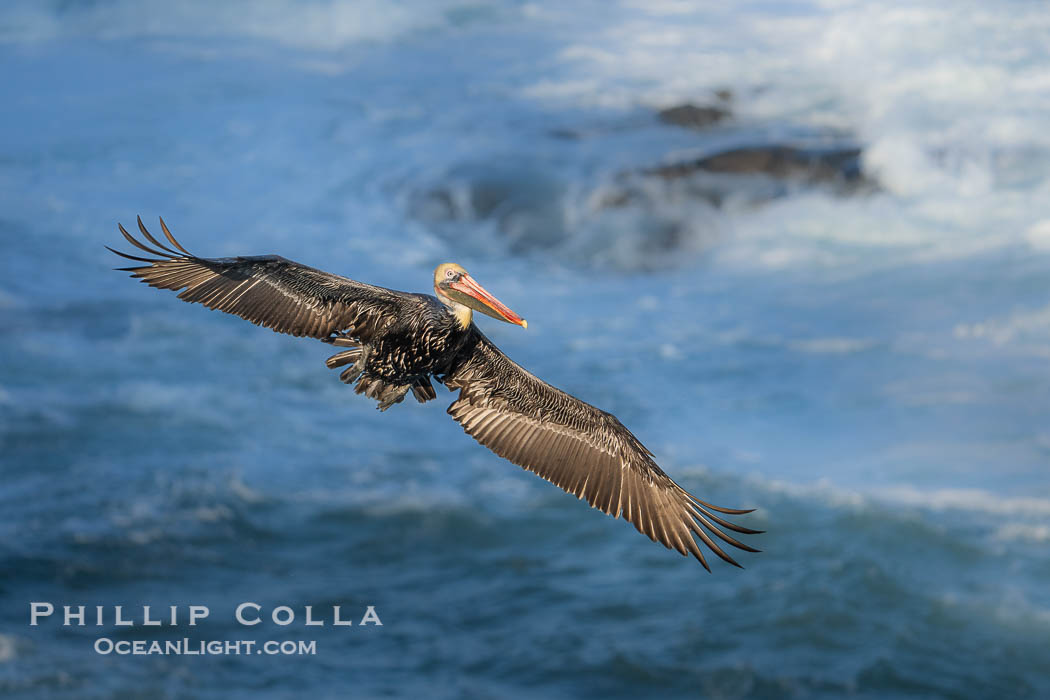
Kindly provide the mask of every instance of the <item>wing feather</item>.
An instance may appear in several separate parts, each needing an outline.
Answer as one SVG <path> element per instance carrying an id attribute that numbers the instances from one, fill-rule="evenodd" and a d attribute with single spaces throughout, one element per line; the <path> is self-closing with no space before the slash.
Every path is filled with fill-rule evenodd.
<path id="1" fill-rule="evenodd" d="M 232 314 L 280 333 L 326 339 L 336 333 L 366 343 L 375 332 L 395 319 L 401 304 L 414 296 L 362 283 L 300 264 L 275 255 L 227 258 L 200 258 L 188 253 L 161 220 L 161 228 L 170 246 L 162 243 L 148 231 L 139 217 L 138 229 L 149 245 L 133 237 L 121 224 L 117 227 L 129 243 L 152 257 L 148 258 L 109 249 L 124 258 L 149 264 L 121 269 L 153 287 L 177 291 L 180 299 Z"/>
<path id="2" fill-rule="evenodd" d="M 622 516 L 649 538 L 686 556 L 692 555 L 708 570 L 707 561 L 694 536 L 719 558 L 739 567 L 715 539 L 749 552 L 759 551 L 725 533 L 719 526 L 747 535 L 760 532 L 730 522 L 712 512 L 741 515 L 750 511 L 716 507 L 693 497 L 661 470 L 648 450 L 615 417 L 539 380 L 509 359 L 474 327 L 468 346 L 441 380 L 451 389 L 461 391 L 447 411 L 474 438 L 500 456 L 540 476 L 615 518 Z"/>

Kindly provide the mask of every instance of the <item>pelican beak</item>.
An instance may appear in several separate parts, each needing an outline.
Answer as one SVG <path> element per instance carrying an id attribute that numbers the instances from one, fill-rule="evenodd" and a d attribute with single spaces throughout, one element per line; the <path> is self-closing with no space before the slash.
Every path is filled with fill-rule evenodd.
<path id="1" fill-rule="evenodd" d="M 450 292 L 449 296 L 475 310 L 494 318 L 526 328 L 527 322 L 497 299 L 473 279 L 469 274 L 463 273 L 457 281 L 447 285 Z"/>

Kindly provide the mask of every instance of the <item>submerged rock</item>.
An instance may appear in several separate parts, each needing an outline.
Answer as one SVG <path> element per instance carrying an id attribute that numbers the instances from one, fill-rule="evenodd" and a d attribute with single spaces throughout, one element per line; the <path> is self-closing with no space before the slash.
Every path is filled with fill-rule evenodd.
<path id="1" fill-rule="evenodd" d="M 567 187 L 552 172 L 533 163 L 507 160 L 489 163 L 466 163 L 451 169 L 441 182 L 410 193 L 406 202 L 409 213 L 412 217 L 427 224 L 433 231 L 462 245 L 473 240 L 481 249 L 492 244 L 486 238 L 490 232 L 496 232 L 511 254 L 526 253 L 533 249 L 553 247 L 566 237 L 564 200 Z"/>

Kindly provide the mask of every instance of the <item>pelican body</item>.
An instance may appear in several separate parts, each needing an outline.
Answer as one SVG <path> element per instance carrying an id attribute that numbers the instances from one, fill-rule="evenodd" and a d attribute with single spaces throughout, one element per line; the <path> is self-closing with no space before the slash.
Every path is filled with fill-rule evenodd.
<path id="1" fill-rule="evenodd" d="M 335 275 L 274 255 L 200 259 L 184 249 L 160 219 L 167 245 L 155 238 L 138 219 L 143 243 L 118 226 L 126 241 L 153 257 L 110 251 L 145 265 L 119 268 L 153 287 L 178 291 L 178 298 L 237 316 L 280 333 L 311 337 L 344 349 L 327 359 L 328 368 L 345 367 L 339 378 L 376 402 L 380 411 L 402 401 L 409 391 L 421 403 L 437 398 L 432 378 L 459 394 L 447 411 L 469 435 L 498 455 L 538 475 L 613 517 L 623 517 L 649 538 L 709 566 L 694 536 L 726 562 L 739 566 L 715 539 L 746 551 L 758 551 L 727 533 L 759 534 L 715 514 L 741 515 L 752 511 L 717 507 L 693 497 L 663 472 L 640 441 L 612 415 L 547 384 L 513 362 L 484 335 L 472 319 L 475 311 L 527 329 L 527 322 L 490 293 L 457 264 L 445 262 L 434 271 L 434 296 L 390 290 Z"/>

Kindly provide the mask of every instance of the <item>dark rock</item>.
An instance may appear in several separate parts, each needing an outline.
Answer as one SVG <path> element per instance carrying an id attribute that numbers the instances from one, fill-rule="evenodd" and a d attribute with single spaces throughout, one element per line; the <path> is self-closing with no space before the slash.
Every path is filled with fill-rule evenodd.
<path id="1" fill-rule="evenodd" d="M 801 148 L 779 145 L 768 145 L 733 149 L 696 159 L 653 168 L 643 172 L 669 179 L 688 177 L 699 172 L 732 175 L 762 175 L 777 179 L 794 180 L 812 184 L 829 183 L 862 183 L 864 179 L 860 166 L 861 148 Z"/>
<path id="2" fill-rule="evenodd" d="M 592 200 L 598 210 L 633 210 L 655 213 L 671 211 L 690 202 L 701 203 L 715 210 L 734 210 L 756 206 L 812 188 L 821 188 L 841 197 L 876 191 L 878 184 L 865 176 L 860 167 L 861 149 L 851 146 L 808 148 L 778 144 L 728 149 L 698 158 L 647 169 L 621 172 L 606 185 L 600 196 Z"/>
<path id="3" fill-rule="evenodd" d="M 731 114 L 728 109 L 717 106 L 699 106 L 687 103 L 658 111 L 657 116 L 662 122 L 681 127 L 700 130 L 708 128 L 728 118 Z"/>

